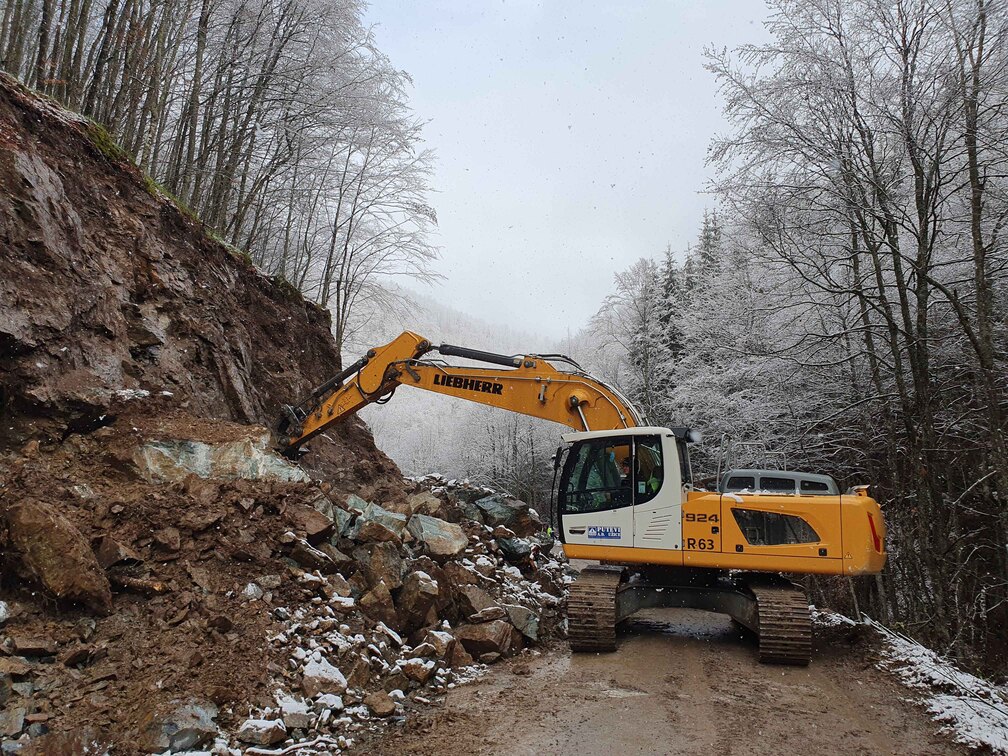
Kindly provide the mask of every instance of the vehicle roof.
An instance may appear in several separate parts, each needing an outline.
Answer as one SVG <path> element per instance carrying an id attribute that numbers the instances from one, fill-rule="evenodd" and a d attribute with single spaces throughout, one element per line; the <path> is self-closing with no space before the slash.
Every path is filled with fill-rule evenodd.
<path id="1" fill-rule="evenodd" d="M 736 476 L 749 476 L 789 478 L 795 480 L 809 480 L 835 484 L 835 480 L 831 476 L 827 475 L 797 471 L 787 471 L 759 468 L 737 468 L 729 470 L 723 474 L 723 479 Z"/>
<path id="2" fill-rule="evenodd" d="M 628 428 L 594 431 L 565 433 L 561 435 L 561 439 L 566 443 L 590 439 L 632 435 L 662 435 L 683 437 L 687 429 L 681 428 L 673 429 L 655 426 L 641 426 Z"/>

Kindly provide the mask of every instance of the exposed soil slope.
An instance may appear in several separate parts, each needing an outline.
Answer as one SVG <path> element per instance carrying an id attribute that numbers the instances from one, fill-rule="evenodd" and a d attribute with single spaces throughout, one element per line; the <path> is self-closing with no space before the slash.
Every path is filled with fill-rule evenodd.
<path id="1" fill-rule="evenodd" d="M 114 148 L 100 130 L 31 93 L 6 75 L 0 75 L 0 418 L 0 449 L 21 447 L 30 436 L 57 440 L 71 431 L 97 427 L 115 413 L 116 392 L 129 389 L 172 393 L 174 405 L 196 416 L 272 425 L 282 403 L 292 402 L 339 369 L 339 357 L 330 334 L 328 313 L 305 301 L 286 284 L 263 278 L 243 256 L 210 238 L 199 223 L 182 212 Z M 347 490 L 361 485 L 391 493 L 400 477 L 392 461 L 376 450 L 366 428 L 355 418 L 313 445 L 315 471 L 343 481 Z"/>

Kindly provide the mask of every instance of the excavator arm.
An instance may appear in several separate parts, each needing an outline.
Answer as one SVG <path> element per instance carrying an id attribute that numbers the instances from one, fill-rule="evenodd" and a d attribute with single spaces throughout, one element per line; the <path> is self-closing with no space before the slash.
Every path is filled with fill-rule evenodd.
<path id="1" fill-rule="evenodd" d="M 559 355 L 502 355 L 449 345 L 434 346 L 421 335 L 406 331 L 386 345 L 369 350 L 365 356 L 316 389 L 299 405 L 286 407 L 278 430 L 284 450 L 293 454 L 304 443 L 333 424 L 369 404 L 388 401 L 397 387 L 402 384 L 556 422 L 577 430 L 609 430 L 644 425 L 642 417 L 632 404 L 615 389 L 588 375 L 572 359 Z M 487 363 L 496 367 L 472 367 L 452 365 L 427 357 L 431 352 Z M 559 370 L 552 362 L 565 363 L 571 370 Z"/>

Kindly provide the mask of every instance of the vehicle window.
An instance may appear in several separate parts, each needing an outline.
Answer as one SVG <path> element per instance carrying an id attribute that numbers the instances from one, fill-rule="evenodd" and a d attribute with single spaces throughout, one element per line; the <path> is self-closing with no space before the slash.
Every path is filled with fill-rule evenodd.
<path id="1" fill-rule="evenodd" d="M 806 521 L 798 516 L 763 511 L 732 508 L 732 514 L 748 544 L 758 546 L 815 543 L 820 540 L 818 535 Z"/>
<path id="2" fill-rule="evenodd" d="M 581 442 L 573 447 L 564 466 L 560 487 L 560 510 L 565 513 L 578 513 L 602 511 L 629 505 L 633 501 L 630 476 L 621 475 L 621 461 L 630 459 L 630 445 L 628 439 L 600 439 Z"/>
<path id="3" fill-rule="evenodd" d="M 749 490 L 751 491 L 755 489 L 755 478 L 752 476 L 733 476 L 728 479 L 726 487 L 726 491 L 736 491 Z"/>
<path id="4" fill-rule="evenodd" d="M 692 483 L 692 473 L 687 442 L 682 439 L 676 439 L 676 443 L 679 462 L 680 473 L 681 479 L 684 484 Z"/>
<path id="5" fill-rule="evenodd" d="M 827 483 L 821 481 L 805 480 L 800 480 L 800 488 L 802 492 L 813 493 L 829 493 L 829 487 Z"/>
<path id="6" fill-rule="evenodd" d="M 784 493 L 794 494 L 796 490 L 796 482 L 794 479 L 768 476 L 760 476 L 760 489 L 767 492 Z"/>
<path id="7" fill-rule="evenodd" d="M 661 440 L 661 436 L 638 436 L 635 440 L 635 450 L 634 487 L 636 504 L 646 503 L 654 498 L 663 486 L 664 474 Z"/>

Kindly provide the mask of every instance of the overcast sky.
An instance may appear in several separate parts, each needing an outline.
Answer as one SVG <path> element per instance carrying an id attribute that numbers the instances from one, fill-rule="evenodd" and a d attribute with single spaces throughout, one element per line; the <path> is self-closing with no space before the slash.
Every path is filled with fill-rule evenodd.
<path id="1" fill-rule="evenodd" d="M 709 138 L 724 127 L 712 77 L 702 68 L 704 46 L 732 47 L 766 39 L 764 6 L 755 0 L 726 0 L 606 3 L 458 0 L 373 0 L 366 17 L 375 27 L 379 47 L 414 80 L 411 103 L 417 115 L 428 121 L 425 140 L 437 152 L 433 202 L 440 219 L 436 242 L 442 249 L 437 269 L 446 278 L 430 292 L 449 305 L 485 320 L 559 338 L 583 325 L 611 289 L 613 275 L 641 256 L 659 256 L 669 242 L 679 251 L 695 238 L 704 208 L 712 206 L 712 199 L 699 193 L 709 173 L 703 163 Z"/>

